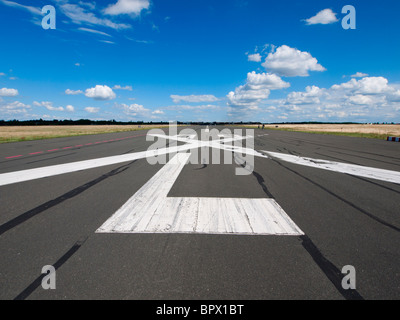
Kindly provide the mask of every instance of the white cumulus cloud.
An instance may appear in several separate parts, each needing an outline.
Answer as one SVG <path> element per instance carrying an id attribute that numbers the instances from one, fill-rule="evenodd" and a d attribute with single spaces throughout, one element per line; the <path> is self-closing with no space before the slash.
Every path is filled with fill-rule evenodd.
<path id="1" fill-rule="evenodd" d="M 72 105 L 67 105 L 66 108 L 67 111 L 70 112 L 74 112 L 75 109 L 74 108 Z"/>
<path id="2" fill-rule="evenodd" d="M 355 93 L 368 94 L 372 95 L 376 94 L 393 92 L 391 91 L 395 90 L 389 86 L 387 78 L 381 77 L 366 77 L 359 80 L 354 79 L 354 78 L 347 82 L 339 85 L 333 85 L 331 89 L 337 90 L 341 90 L 345 89 L 354 91 Z"/>
<path id="3" fill-rule="evenodd" d="M 17 89 L 2 88 L 1 90 L 0 88 L 0 96 L 5 97 L 13 97 L 18 95 L 19 93 Z"/>
<path id="4" fill-rule="evenodd" d="M 85 91 L 85 96 L 97 100 L 111 100 L 116 98 L 116 95 L 111 88 L 105 85 L 97 85 L 93 88 L 90 88 Z"/>
<path id="5" fill-rule="evenodd" d="M 357 95 L 351 96 L 348 101 L 354 104 L 361 105 L 366 105 L 371 104 L 373 100 L 372 101 L 371 97 L 359 94 Z"/>
<path id="6" fill-rule="evenodd" d="M 389 90 L 388 81 L 386 78 L 382 77 L 367 77 L 358 81 L 359 87 L 359 92 L 365 94 L 378 94 L 386 92 Z"/>
<path id="7" fill-rule="evenodd" d="M 142 105 L 137 104 L 133 104 L 129 105 L 123 104 L 124 107 L 126 111 L 136 113 L 142 114 L 151 111 L 148 109 L 144 108 L 144 106 Z"/>
<path id="8" fill-rule="evenodd" d="M 40 106 L 44 107 L 50 111 L 64 111 L 64 108 L 60 106 L 61 107 L 54 107 L 52 102 L 45 101 L 41 102 L 34 101 L 33 104 L 35 106 Z"/>
<path id="9" fill-rule="evenodd" d="M 248 61 L 259 62 L 261 62 L 261 58 L 262 59 L 260 54 L 258 53 L 254 53 L 256 54 L 252 54 L 248 55 Z"/>
<path id="10" fill-rule="evenodd" d="M 83 94 L 83 91 L 79 90 L 75 90 L 67 89 L 65 92 L 65 94 L 70 95 L 74 95 Z"/>
<path id="11" fill-rule="evenodd" d="M 358 72 L 350 76 L 353 78 L 360 78 L 367 77 L 368 75 L 368 74 L 360 72 Z"/>
<path id="12" fill-rule="evenodd" d="M 329 88 L 320 88 L 316 86 L 308 86 L 304 92 L 290 92 L 285 99 L 271 100 L 265 101 L 261 107 L 269 115 L 269 121 L 278 121 L 280 115 L 285 114 L 289 121 L 351 121 L 362 122 L 379 121 L 398 122 L 400 118 L 398 112 L 400 109 L 399 105 L 400 99 L 400 89 L 395 85 L 391 85 L 387 79 L 383 77 L 366 77 L 359 80 L 353 79 L 347 82 L 334 85 Z M 270 109 L 271 105 L 275 109 Z"/>
<path id="13" fill-rule="evenodd" d="M 259 103 L 263 100 L 268 99 L 271 90 L 277 90 L 287 88 L 291 85 L 284 81 L 278 76 L 274 74 L 266 73 L 257 74 L 254 70 L 253 72 L 247 74 L 247 79 L 246 84 L 238 87 L 233 91 L 229 92 L 227 96 L 228 100 L 228 105 L 235 107 L 241 107 L 250 110 L 257 110 Z"/>
<path id="14" fill-rule="evenodd" d="M 120 85 L 116 85 L 112 88 L 115 90 L 124 90 L 131 91 L 133 90 L 132 86 L 128 86 L 128 85 L 123 87 Z"/>
<path id="15" fill-rule="evenodd" d="M 110 15 L 130 14 L 139 15 L 143 9 L 148 9 L 150 5 L 150 1 L 148 0 L 118 0 L 117 3 L 111 5 L 107 7 L 104 11 L 104 13 Z"/>
<path id="16" fill-rule="evenodd" d="M 287 103 L 289 104 L 298 105 L 311 104 L 315 104 L 320 103 L 320 98 L 323 94 L 323 90 L 316 86 L 307 86 L 305 92 L 294 92 L 290 93 L 287 97 Z"/>
<path id="17" fill-rule="evenodd" d="M 18 101 L 16 101 L 9 103 L 2 103 L 5 102 L 0 99 L 0 115 L 1 113 L 3 119 L 13 119 L 17 116 L 21 116 L 27 118 L 31 118 L 28 114 L 29 109 L 30 111 L 31 106 Z"/>
<path id="18" fill-rule="evenodd" d="M 338 20 L 335 13 L 330 9 L 324 9 L 319 12 L 314 16 L 310 18 L 305 20 L 307 25 L 324 24 L 331 24 L 337 22 Z"/>
<path id="19" fill-rule="evenodd" d="M 290 47 L 286 45 L 281 45 L 283 46 L 277 48 L 275 52 L 269 53 L 265 61 L 262 65 L 264 67 L 268 70 L 280 76 L 292 77 L 299 76 L 306 77 L 304 76 L 309 76 L 309 71 L 324 71 L 326 70 L 323 66 L 319 64 L 317 59 L 313 57 L 310 53 L 301 51 L 297 49 Z"/>
<path id="20" fill-rule="evenodd" d="M 89 113 L 98 113 L 100 109 L 101 108 L 93 107 L 85 107 L 87 108 L 83 109 Z"/>
<path id="21" fill-rule="evenodd" d="M 160 110 L 155 110 L 151 113 L 157 115 L 161 115 L 164 114 L 164 111 Z"/>
<path id="22" fill-rule="evenodd" d="M 278 76 L 275 74 L 267 73 L 263 73 L 259 74 L 254 71 L 253 72 L 247 74 L 247 81 L 246 85 L 251 89 L 263 89 L 263 88 L 271 90 L 276 90 L 280 89 L 287 88 L 291 85 L 290 84 L 284 81 Z"/>
<path id="23" fill-rule="evenodd" d="M 146 108 L 145 109 L 143 105 L 135 104 L 128 105 L 126 104 L 120 104 L 122 105 L 117 105 L 118 108 L 121 108 L 124 114 L 130 117 L 143 117 L 141 118 L 147 117 L 151 118 L 151 110 L 150 110 Z"/>
<path id="24" fill-rule="evenodd" d="M 207 102 L 211 102 L 218 101 L 219 99 L 213 95 L 192 95 L 184 96 L 176 95 L 172 95 L 170 96 L 174 103 L 180 103 L 181 101 L 186 102 L 192 103 Z"/>

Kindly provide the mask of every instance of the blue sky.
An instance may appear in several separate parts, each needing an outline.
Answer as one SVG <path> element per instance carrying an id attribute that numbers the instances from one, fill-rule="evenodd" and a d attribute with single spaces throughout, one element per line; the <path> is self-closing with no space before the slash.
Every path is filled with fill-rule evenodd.
<path id="1" fill-rule="evenodd" d="M 400 22 L 398 18 L 400 2 L 391 0 L 372 1 L 366 0 L 343 1 L 307 0 L 303 1 L 229 0 L 113 0 L 107 1 L 65 0 L 26 1 L 22 0 L 0 0 L 0 119 L 99 119 L 123 121 L 258 121 L 266 122 L 313 121 L 400 122 Z M 43 30 L 41 9 L 46 5 L 53 5 L 56 11 L 56 29 Z M 341 9 L 350 3 L 356 10 L 356 29 L 342 29 L 342 20 L 346 15 Z"/>

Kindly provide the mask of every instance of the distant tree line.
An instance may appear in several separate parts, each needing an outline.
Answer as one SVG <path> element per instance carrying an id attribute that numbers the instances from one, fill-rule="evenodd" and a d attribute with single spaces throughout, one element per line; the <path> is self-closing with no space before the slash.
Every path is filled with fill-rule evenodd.
<path id="1" fill-rule="evenodd" d="M 167 126 L 168 122 L 145 122 L 141 121 L 133 122 L 132 121 L 128 122 L 118 122 L 115 120 L 91 120 L 87 119 L 73 120 L 46 120 L 41 119 L 37 120 L 0 120 L 0 126 L 52 126 L 57 125 L 55 126 L 70 125 L 137 125 L 150 124 L 154 125 L 163 124 Z"/>
<path id="2" fill-rule="evenodd" d="M 91 120 L 87 119 L 73 120 L 46 120 L 40 119 L 38 120 L 0 120 L 0 126 L 51 126 L 74 125 L 168 125 L 170 122 L 159 122 L 131 121 L 127 122 L 112 120 Z M 180 125 L 259 125 L 264 124 L 261 122 L 242 122 L 244 121 L 236 122 L 182 122 L 178 121 L 177 124 Z M 353 122 L 287 122 L 281 122 L 277 123 L 264 123 L 267 124 L 279 125 L 286 124 L 360 124 L 360 123 Z M 381 123 L 377 122 L 376 122 L 370 124 L 396 124 L 393 122 L 383 122 Z"/>
<path id="3" fill-rule="evenodd" d="M 40 119 L 38 120 L 0 120 L 0 126 L 41 126 L 52 125 L 50 126 L 58 125 L 62 126 L 63 125 L 168 125 L 170 122 L 159 122 L 131 121 L 127 122 L 112 120 L 91 120 L 87 119 L 73 120 L 46 120 Z M 180 125 L 227 125 L 231 124 L 238 125 L 253 125 L 262 124 L 259 122 L 184 122 L 178 121 L 177 124 Z"/>

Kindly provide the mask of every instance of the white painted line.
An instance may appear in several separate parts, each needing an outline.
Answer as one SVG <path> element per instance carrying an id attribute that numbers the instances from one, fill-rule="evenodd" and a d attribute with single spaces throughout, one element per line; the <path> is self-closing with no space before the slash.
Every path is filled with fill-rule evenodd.
<path id="1" fill-rule="evenodd" d="M 224 145 L 220 145 L 222 144 L 212 142 L 210 145 L 211 147 L 220 149 L 230 151 L 237 153 L 255 156 L 268 159 L 269 157 L 264 154 L 257 151 L 253 149 L 236 146 Z"/>
<path id="2" fill-rule="evenodd" d="M 189 140 L 185 138 L 181 138 L 177 136 L 173 137 L 162 135 L 153 134 L 152 136 L 186 142 L 187 144 L 179 146 L 173 146 L 156 150 L 151 150 L 123 155 L 114 156 L 88 160 L 69 163 L 32 169 L 23 170 L 19 171 L 0 174 L 0 186 L 49 177 L 69 173 L 110 165 L 122 163 L 157 156 L 185 151 L 202 147 L 209 147 L 216 148 L 253 155 L 260 157 L 268 158 L 268 157 L 252 149 L 232 146 L 226 146 L 216 142 L 217 141 L 209 141 Z M 228 143 L 240 139 L 247 139 L 247 137 L 235 137 L 237 138 L 226 139 L 224 142 Z"/>
<path id="3" fill-rule="evenodd" d="M 177 146 L 173 146 L 156 150 L 151 150 L 123 155 L 114 156 L 88 160 L 57 165 L 6 173 L 0 174 L 0 186 L 54 176 L 69 173 L 110 165 L 122 163 L 157 156 L 191 150 L 202 147 L 207 147 L 214 148 L 265 158 L 269 158 L 266 154 L 284 161 L 306 166 L 354 175 L 393 183 L 400 184 L 400 172 L 376 168 L 367 167 L 323 160 L 295 156 L 286 154 L 264 151 L 265 155 L 253 149 L 229 145 L 230 142 L 248 139 L 250 136 L 237 136 L 219 141 L 212 140 L 208 141 L 192 140 L 193 135 L 184 137 L 153 134 L 152 136 L 165 139 L 170 139 L 187 143 L 185 145 Z"/>
<path id="4" fill-rule="evenodd" d="M 179 174 L 190 157 L 190 154 L 178 153 L 160 170 L 130 199 L 122 206 L 118 213 L 113 215 L 101 228 L 110 229 L 118 228 L 121 223 L 125 224 L 125 229 L 136 227 L 136 223 L 140 223 L 139 227 L 145 223 L 146 223 L 146 218 L 149 218 L 146 212 L 155 208 L 166 198 L 169 191 L 172 187 Z"/>
<path id="5" fill-rule="evenodd" d="M 110 165 L 133 161 L 135 160 L 153 157 L 158 155 L 162 155 L 170 153 L 185 151 L 196 148 L 198 146 L 191 144 L 187 144 L 185 145 L 155 150 L 151 150 L 123 155 L 114 156 L 88 160 L 69 163 L 32 169 L 0 174 L 0 186 L 43 178 L 69 173 L 105 166 Z"/>
<path id="6" fill-rule="evenodd" d="M 251 136 L 240 136 L 236 135 L 232 138 L 228 138 L 219 141 L 217 140 L 206 141 L 196 140 L 189 141 L 176 136 L 169 136 L 157 134 L 149 134 L 152 136 L 164 139 L 169 139 L 178 141 L 183 142 L 189 142 L 194 147 L 190 149 L 204 147 L 208 147 L 220 149 L 234 152 L 244 154 L 255 156 L 263 158 L 269 158 L 269 157 L 253 149 L 231 145 L 229 143 L 241 140 L 245 140 L 253 137 Z"/>
<path id="7" fill-rule="evenodd" d="M 337 162 L 303 157 L 280 153 L 271 152 L 267 151 L 262 151 L 272 157 L 291 163 L 299 165 L 343 173 L 362 177 L 372 179 L 399 184 L 400 184 L 400 172 L 376 168 L 357 165 Z"/>
<path id="8" fill-rule="evenodd" d="M 191 233 L 224 234 L 277 235 L 302 235 L 303 233 L 274 199 L 248 199 L 226 198 L 210 198 L 196 197 L 192 198 L 166 197 L 191 154 L 179 153 L 169 162 L 95 232 L 102 233 Z"/>

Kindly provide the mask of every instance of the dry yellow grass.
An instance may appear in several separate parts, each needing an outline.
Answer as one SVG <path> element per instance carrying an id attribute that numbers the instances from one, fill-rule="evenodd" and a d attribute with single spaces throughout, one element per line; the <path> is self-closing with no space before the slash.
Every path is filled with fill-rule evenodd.
<path id="1" fill-rule="evenodd" d="M 384 138 L 388 136 L 400 136 L 400 125 L 392 124 L 379 124 L 375 125 L 371 124 L 281 124 L 277 125 L 265 125 L 265 128 L 270 129 L 274 129 L 292 131 L 306 132 L 323 133 L 329 134 L 344 135 L 364 137 L 371 138 Z M 251 127 L 257 128 L 258 124 Z"/>
<path id="2" fill-rule="evenodd" d="M 356 133 L 370 133 L 375 134 L 396 135 L 400 135 L 400 125 L 382 125 L 360 124 L 310 124 L 298 125 L 284 124 L 279 126 L 279 128 L 284 128 L 288 129 L 309 131 L 326 132 L 333 132 Z M 271 127 L 275 128 L 275 125 L 269 125 L 265 127 Z"/>
<path id="3" fill-rule="evenodd" d="M 87 125 L 85 126 L 0 126 L 0 143 L 5 142 L 23 141 L 45 139 L 58 137 L 62 137 L 82 135 L 118 132 L 123 132 L 141 130 L 153 128 L 168 127 L 168 125 L 163 126 L 161 125 L 119 125 Z"/>

